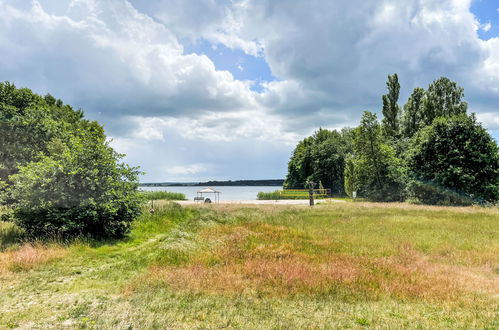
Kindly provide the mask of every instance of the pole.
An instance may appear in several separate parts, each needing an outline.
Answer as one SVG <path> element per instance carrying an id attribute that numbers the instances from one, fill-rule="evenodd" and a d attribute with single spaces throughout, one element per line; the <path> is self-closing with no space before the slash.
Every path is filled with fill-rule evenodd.
<path id="1" fill-rule="evenodd" d="M 315 185 L 315 183 L 311 181 L 309 183 L 309 203 L 311 207 L 314 206 L 314 193 L 313 189 Z"/>

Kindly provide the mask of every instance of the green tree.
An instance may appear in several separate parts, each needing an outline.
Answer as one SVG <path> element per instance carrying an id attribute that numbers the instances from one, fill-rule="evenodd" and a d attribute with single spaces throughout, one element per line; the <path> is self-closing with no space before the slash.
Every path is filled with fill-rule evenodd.
<path id="1" fill-rule="evenodd" d="M 492 202 L 499 200 L 499 157 L 497 144 L 483 127 L 477 122 L 474 116 L 461 115 L 448 118 L 442 117 L 436 119 L 431 126 L 424 128 L 414 139 L 409 158 L 409 168 L 413 179 L 421 183 L 428 184 L 433 187 L 438 186 L 467 196 L 472 200 L 480 200 Z M 426 203 L 440 203 L 445 197 L 434 194 L 429 197 L 424 195 L 424 191 L 420 189 L 420 193 L 417 197 Z"/>
<path id="2" fill-rule="evenodd" d="M 399 136 L 399 132 L 400 108 L 397 102 L 398 102 L 400 90 L 400 85 L 398 80 L 398 76 L 396 73 L 388 76 L 388 80 L 386 84 L 388 90 L 388 94 L 382 96 L 383 105 L 382 112 L 384 117 L 382 121 L 383 128 L 384 134 L 388 137 L 396 138 Z"/>
<path id="3" fill-rule="evenodd" d="M 423 121 L 425 125 L 431 125 L 434 119 L 440 117 L 450 117 L 455 115 L 466 114 L 467 108 L 467 103 L 461 100 L 464 96 L 464 89 L 452 81 L 445 77 L 441 77 L 430 84 L 426 92 L 425 101 L 423 107 Z"/>
<path id="4" fill-rule="evenodd" d="M 8 183 L 8 177 L 17 172 L 18 167 L 36 159 L 47 151 L 46 146 L 49 141 L 54 138 L 67 139 L 83 120 L 83 113 L 79 111 L 74 111 L 70 106 L 55 102 L 50 106 L 45 99 L 26 88 L 18 89 L 11 82 L 0 83 L 0 179 Z"/>
<path id="5" fill-rule="evenodd" d="M 349 149 L 351 132 L 348 129 L 341 132 L 320 129 L 311 136 L 306 138 L 298 143 L 288 164 L 288 173 L 284 184 L 285 188 L 304 188 L 308 181 L 321 182 L 325 188 L 331 188 L 332 194 L 339 195 L 344 195 L 344 189 L 343 177 L 344 167 L 344 158 Z"/>
<path id="6" fill-rule="evenodd" d="M 359 191 L 362 195 L 372 200 L 385 201 L 391 201 L 402 200 L 404 196 L 403 192 L 404 184 L 404 167 L 402 162 L 395 154 L 395 150 L 384 141 L 381 127 L 377 120 L 376 115 L 366 111 L 362 117 L 360 126 L 356 130 L 356 136 L 354 144 L 354 151 L 356 159 L 355 163 L 357 167 Z"/>
<path id="7" fill-rule="evenodd" d="M 355 157 L 352 155 L 348 155 L 345 160 L 344 179 L 344 186 L 345 192 L 349 197 L 353 198 L 353 192 L 359 190 L 359 181 L 358 166 L 355 161 Z"/>
<path id="8" fill-rule="evenodd" d="M 404 106 L 404 109 L 401 122 L 402 132 L 404 137 L 410 138 L 423 127 L 423 106 L 425 95 L 425 90 L 419 87 L 414 89 L 407 102 Z"/>
<path id="9" fill-rule="evenodd" d="M 33 93 L 28 89 L 18 89 L 11 83 L 0 83 L 0 191 L 1 199 L 6 200 L 14 210 L 15 220 L 33 237 L 52 235 L 66 236 L 85 235 L 96 237 L 118 237 L 126 233 L 132 220 L 138 215 L 140 203 L 137 190 L 137 170 L 119 162 L 120 157 L 107 143 L 103 129 L 98 123 L 85 120 L 81 111 L 75 111 L 69 106 L 49 95 L 42 97 Z"/>

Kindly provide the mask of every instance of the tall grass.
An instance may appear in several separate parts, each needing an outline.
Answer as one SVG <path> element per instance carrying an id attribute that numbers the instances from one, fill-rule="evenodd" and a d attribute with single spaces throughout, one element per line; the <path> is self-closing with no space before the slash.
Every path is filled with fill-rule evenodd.
<path id="1" fill-rule="evenodd" d="M 277 190 L 270 192 L 258 192 L 257 196 L 257 200 L 295 200 L 299 199 L 308 200 L 309 198 L 309 192 L 305 190 L 301 191 L 286 192 L 285 190 Z M 314 194 L 314 199 L 321 199 L 325 198 L 324 195 L 319 196 Z"/>
<path id="2" fill-rule="evenodd" d="M 127 239 L 94 245 L 76 242 L 62 247 L 31 244 L 0 253 L 0 327 L 41 328 L 297 328 L 421 328 L 448 329 L 497 328 L 499 256 L 499 211 L 495 209 L 435 207 L 403 204 L 339 203 L 319 205 L 314 208 L 267 205 L 200 205 L 185 207 L 166 201 L 157 201 L 154 214 L 146 212 L 134 222 L 131 234 Z"/>
<path id="3" fill-rule="evenodd" d="M 172 192 L 164 191 L 140 191 L 141 196 L 145 201 L 156 200 L 173 200 L 171 201 L 180 200 L 186 200 L 186 198 L 185 194 L 181 193 Z"/>
<path id="4" fill-rule="evenodd" d="M 1 251 L 12 245 L 19 243 L 22 239 L 24 235 L 23 230 L 13 223 L 9 222 L 0 222 L 0 251 Z"/>

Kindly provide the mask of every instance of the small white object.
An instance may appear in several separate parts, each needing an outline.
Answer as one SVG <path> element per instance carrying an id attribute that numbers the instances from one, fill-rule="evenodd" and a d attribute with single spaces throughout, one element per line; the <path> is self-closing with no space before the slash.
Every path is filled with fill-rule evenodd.
<path id="1" fill-rule="evenodd" d="M 357 197 L 357 193 L 358 192 L 354 191 L 352 193 L 353 198 L 355 199 Z"/>

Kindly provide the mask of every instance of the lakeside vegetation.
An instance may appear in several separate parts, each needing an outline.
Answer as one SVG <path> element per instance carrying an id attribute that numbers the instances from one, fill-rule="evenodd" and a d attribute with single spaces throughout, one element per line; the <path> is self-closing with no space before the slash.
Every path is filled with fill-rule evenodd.
<path id="1" fill-rule="evenodd" d="M 464 89 L 444 76 L 434 81 L 425 89 L 415 88 L 403 108 L 398 105 L 400 86 L 397 74 L 388 75 L 387 94 L 383 95 L 382 119 L 380 123 L 375 113 L 365 111 L 358 126 L 354 128 L 345 128 L 340 131 L 321 129 L 298 143 L 289 162 L 284 188 L 306 188 L 310 181 L 331 189 L 334 196 L 351 196 L 355 190 L 358 196 L 374 201 L 410 201 L 416 203 L 440 205 L 452 205 L 493 204 L 499 202 L 499 149 L 496 142 L 476 119 L 474 114 L 467 114 L 468 105 L 464 100 Z"/>
<path id="2" fill-rule="evenodd" d="M 301 189 L 299 190 L 292 190 L 294 191 L 286 190 L 277 190 L 269 192 L 257 192 L 257 200 L 285 200 L 310 199 L 309 192 L 310 191 Z M 314 192 L 314 199 L 321 199 L 329 197 L 326 190 L 321 191 L 316 189 Z"/>
<path id="3" fill-rule="evenodd" d="M 495 208 L 445 208 L 392 203 L 339 203 L 319 205 L 313 208 L 295 207 L 219 205 L 184 207 L 158 201 L 156 214 L 145 213 L 134 222 L 128 239 L 113 241 L 76 240 L 72 243 L 11 243 L 0 252 L 0 327 L 77 328 L 204 328 L 227 327 L 244 328 L 373 327 L 412 328 L 493 328 L 497 326 L 499 275 L 499 210 Z"/>
<path id="4" fill-rule="evenodd" d="M 167 200 L 176 201 L 185 200 L 187 199 L 185 195 L 186 194 L 173 192 L 163 191 L 140 191 L 140 196 L 144 201 L 159 200 Z"/>

